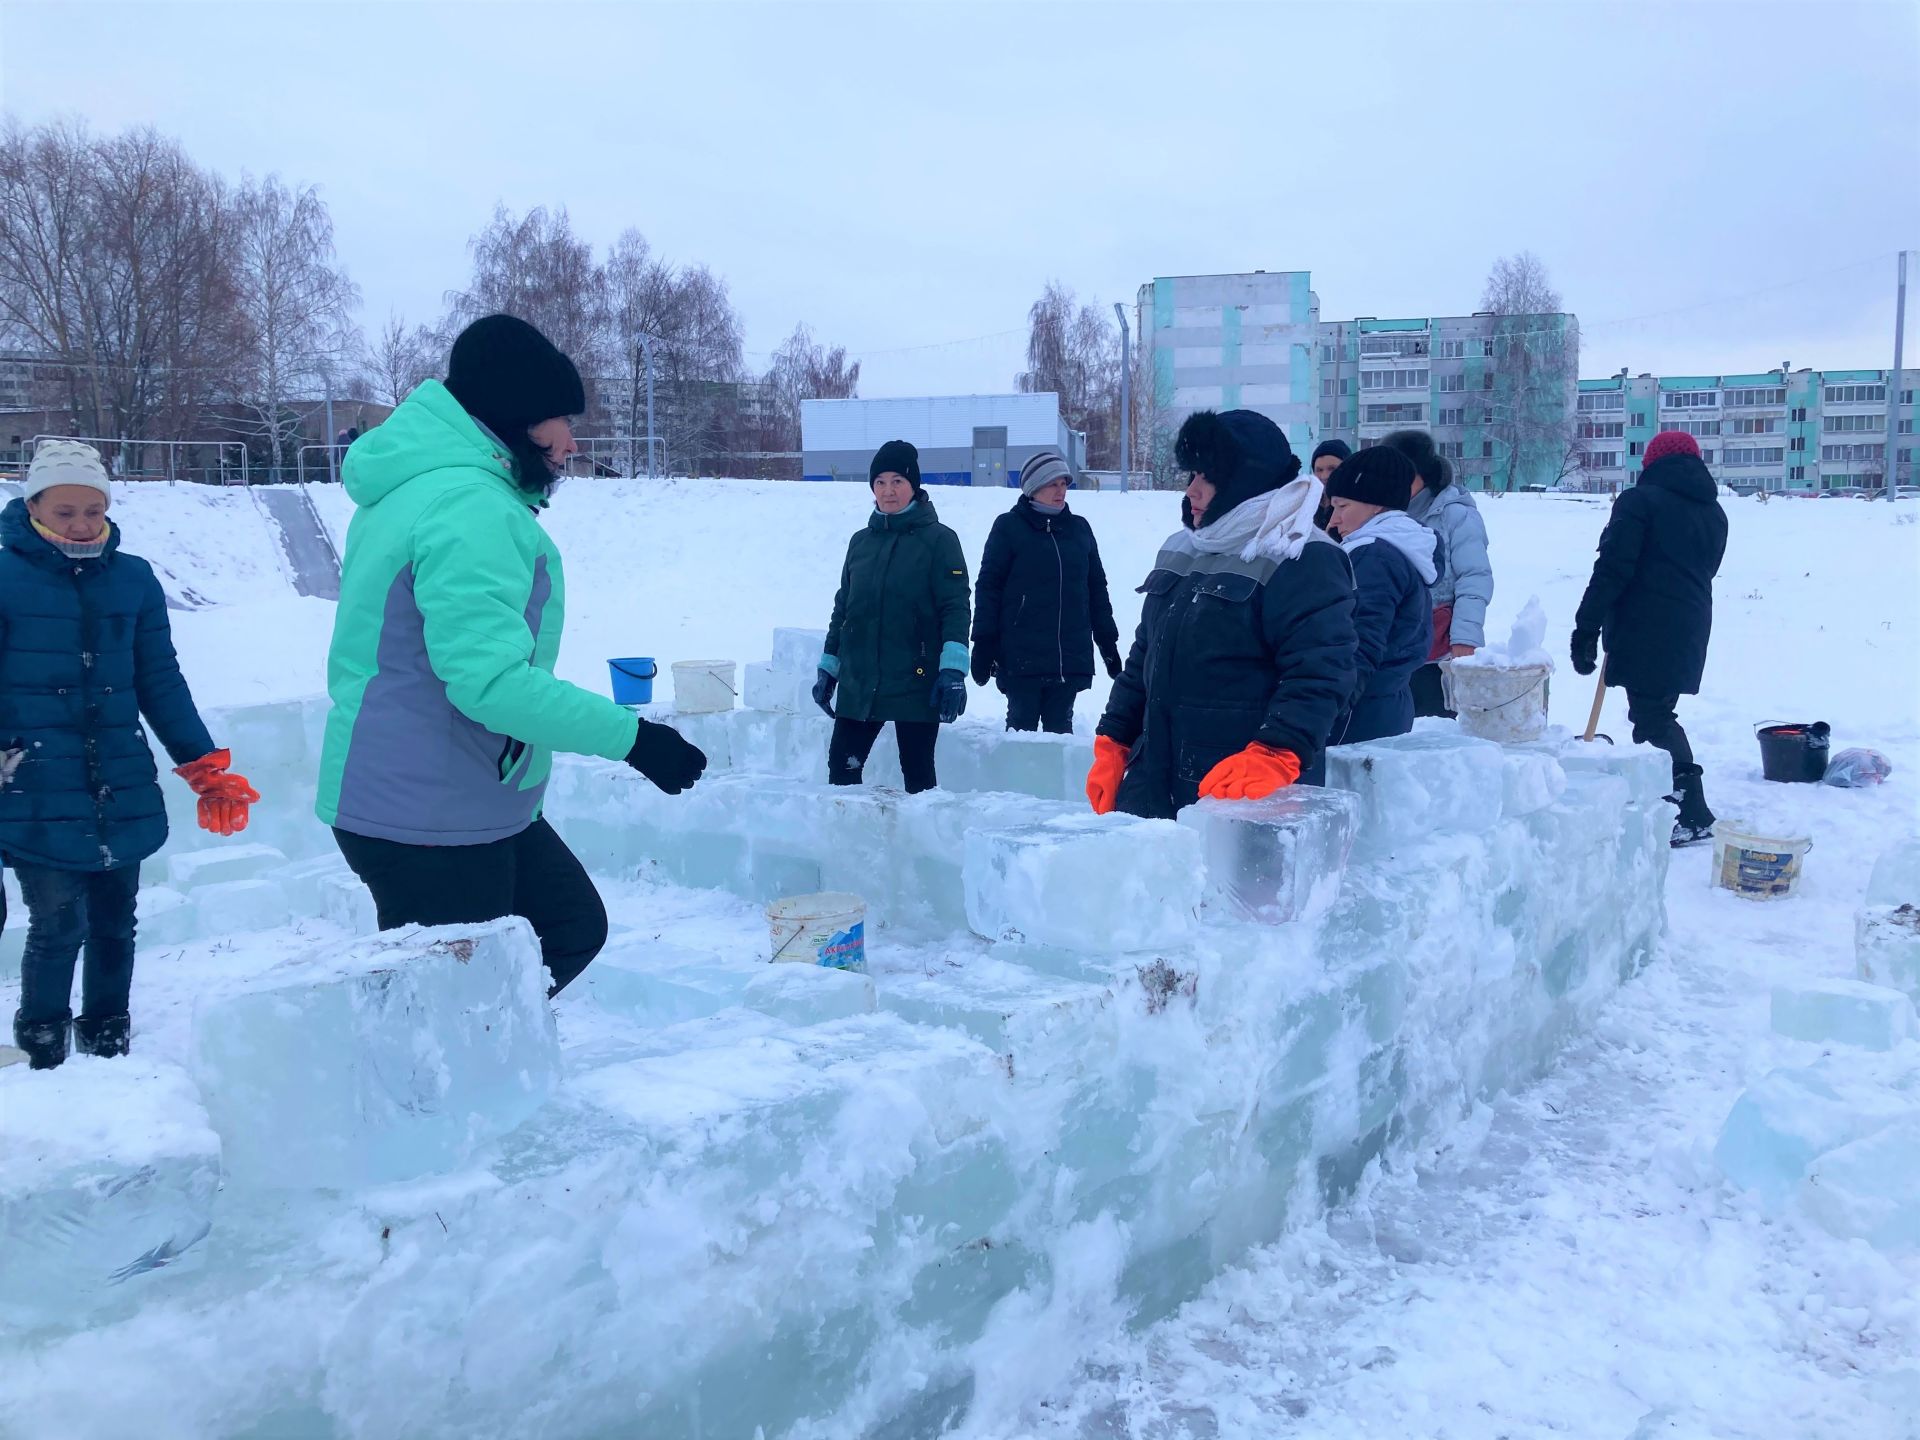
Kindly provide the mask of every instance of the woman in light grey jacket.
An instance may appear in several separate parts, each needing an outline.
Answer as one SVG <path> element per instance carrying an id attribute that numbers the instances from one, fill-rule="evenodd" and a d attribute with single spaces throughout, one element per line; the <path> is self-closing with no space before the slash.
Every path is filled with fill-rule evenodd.
<path id="1" fill-rule="evenodd" d="M 1440 576 L 1432 587 L 1433 631 L 1429 662 L 1414 673 L 1411 684 L 1416 716 L 1452 716 L 1445 705 L 1437 660 L 1471 654 L 1485 644 L 1484 621 L 1494 589 L 1487 535 L 1472 494 L 1453 484 L 1451 467 L 1425 431 L 1403 430 L 1388 434 L 1382 443 L 1395 447 L 1415 465 L 1416 478 L 1408 514 L 1437 533 L 1440 551 Z"/>

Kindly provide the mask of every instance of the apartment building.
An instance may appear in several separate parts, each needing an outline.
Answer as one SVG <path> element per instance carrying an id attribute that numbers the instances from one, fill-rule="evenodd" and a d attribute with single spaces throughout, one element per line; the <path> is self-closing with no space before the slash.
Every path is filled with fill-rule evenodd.
<path id="1" fill-rule="evenodd" d="M 1576 429 L 1585 479 L 1601 488 L 1618 488 L 1637 480 L 1647 441 L 1662 431 L 1684 431 L 1697 437 L 1703 457 L 1717 478 L 1738 491 L 1810 491 L 1880 487 L 1886 480 L 1886 435 L 1889 404 L 1896 407 L 1895 484 L 1914 484 L 1913 438 L 1920 370 L 1904 369 L 1897 385 L 1888 370 L 1792 370 L 1784 366 L 1768 373 L 1697 376 L 1620 375 L 1579 382 Z"/>

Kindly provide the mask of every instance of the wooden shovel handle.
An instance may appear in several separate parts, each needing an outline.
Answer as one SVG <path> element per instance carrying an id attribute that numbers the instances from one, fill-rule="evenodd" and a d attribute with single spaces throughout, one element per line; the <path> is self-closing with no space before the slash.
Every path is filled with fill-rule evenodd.
<path id="1" fill-rule="evenodd" d="M 1589 742 L 1594 740 L 1604 704 L 1605 690 L 1605 675 L 1603 666 L 1597 674 L 1595 694 L 1588 722 L 1582 740 Z"/>

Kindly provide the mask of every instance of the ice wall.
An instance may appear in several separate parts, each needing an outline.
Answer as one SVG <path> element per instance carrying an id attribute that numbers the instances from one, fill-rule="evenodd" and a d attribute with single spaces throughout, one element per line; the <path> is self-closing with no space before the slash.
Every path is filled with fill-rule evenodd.
<path id="1" fill-rule="evenodd" d="M 716 767 L 691 793 L 666 798 L 624 766 L 569 759 L 558 766 L 547 813 L 607 884 L 664 882 L 721 891 L 690 924 L 626 929 L 559 1004 L 566 1046 L 541 1027 L 537 964 L 519 932 L 327 944 L 203 1003 L 178 1108 L 220 1138 L 227 1170 L 193 1266 L 152 1269 L 121 1281 L 105 1320 L 78 1307 L 31 1316 L 43 1356 L 113 1353 L 121 1398 L 165 1390 L 179 1326 L 228 1360 L 198 1375 L 184 1434 L 336 1437 L 929 1434 L 968 1409 L 997 1414 L 1020 1399 L 1007 1354 L 1070 1354 L 1073 1315 L 1163 1315 L 1235 1256 L 1342 1195 L 1367 1164 L 1449 1126 L 1475 1098 L 1533 1076 L 1660 944 L 1669 811 L 1658 752 L 1559 745 L 1497 747 L 1444 725 L 1335 754 L 1330 787 L 1248 806 L 1202 805 L 1176 823 L 1090 816 L 1080 795 L 1090 742 L 951 726 L 940 739 L 940 793 L 820 785 L 829 722 L 791 707 L 681 721 Z M 239 856 L 182 831 L 151 872 L 173 898 L 153 914 L 185 934 L 260 924 L 283 911 L 369 926 L 365 894 L 332 858 L 318 823 L 267 813 Z M 852 889 L 872 907 L 867 976 L 768 966 L 759 902 L 815 888 Z M 261 791 L 291 805 L 313 756 L 313 706 L 216 718 L 251 730 Z M 46 1386 L 0 1406 L 0 1429 L 70 1419 L 91 1397 Z M 808 647 L 787 639 L 751 690 L 796 692 Z M 442 948 L 481 945 L 482 974 Z"/>

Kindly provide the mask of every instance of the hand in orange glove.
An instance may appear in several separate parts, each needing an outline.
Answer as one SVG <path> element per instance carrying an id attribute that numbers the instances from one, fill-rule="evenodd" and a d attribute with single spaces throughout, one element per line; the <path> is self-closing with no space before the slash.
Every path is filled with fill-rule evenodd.
<path id="1" fill-rule="evenodd" d="M 1291 751 L 1255 742 L 1213 766 L 1199 785 L 1199 795 L 1204 798 L 1232 799 L 1260 799 L 1296 782 L 1300 773 L 1300 759 Z"/>
<path id="2" fill-rule="evenodd" d="M 1095 814 L 1108 814 L 1114 809 L 1120 784 L 1124 774 L 1130 751 L 1108 736 L 1097 736 L 1094 745 L 1094 760 L 1087 779 L 1086 793 Z"/>
<path id="3" fill-rule="evenodd" d="M 178 768 L 174 772 L 183 778 L 198 797 L 197 815 L 200 827 L 214 834 L 230 836 L 245 830 L 249 819 L 249 807 L 260 800 L 260 796 L 243 776 L 230 772 L 231 756 L 228 750 L 220 749 Z"/>

